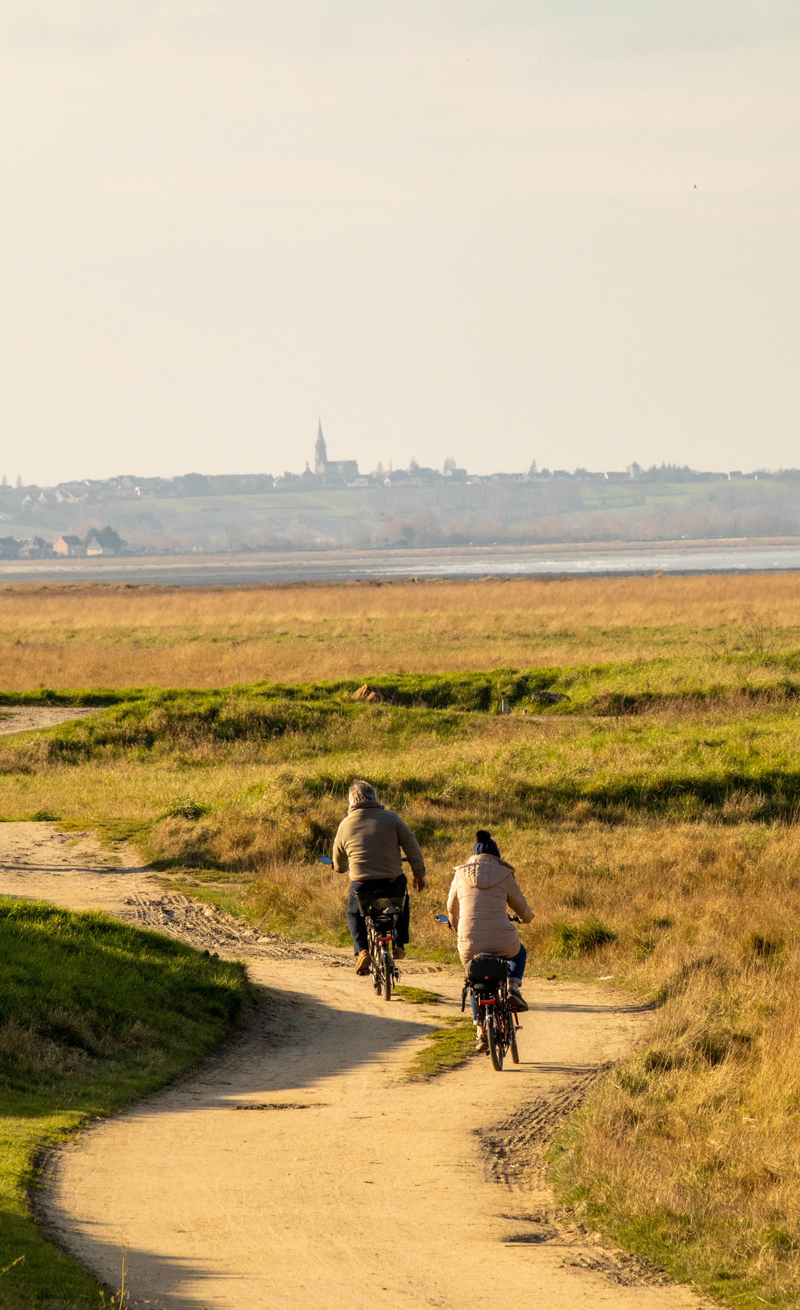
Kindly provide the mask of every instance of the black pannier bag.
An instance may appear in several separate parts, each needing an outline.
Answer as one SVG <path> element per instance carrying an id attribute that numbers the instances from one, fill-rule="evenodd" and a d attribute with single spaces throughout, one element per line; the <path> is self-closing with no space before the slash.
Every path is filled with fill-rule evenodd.
<path id="1" fill-rule="evenodd" d="M 489 954 L 479 954 L 470 961 L 467 971 L 467 976 L 470 982 L 477 983 L 486 981 L 497 982 L 507 977 L 508 973 L 508 961 Z"/>

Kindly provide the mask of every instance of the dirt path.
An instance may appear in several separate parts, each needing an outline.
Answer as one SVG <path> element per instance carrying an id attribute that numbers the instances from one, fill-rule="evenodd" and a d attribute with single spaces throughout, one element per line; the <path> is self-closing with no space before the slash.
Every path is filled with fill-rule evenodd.
<path id="1" fill-rule="evenodd" d="M 27 707 L 11 707 L 0 709 L 0 735 L 7 735 L 56 726 L 67 721 L 86 717 L 98 712 L 96 708 L 31 706 Z"/>
<path id="2" fill-rule="evenodd" d="M 375 999 L 369 981 L 354 978 L 348 954 L 243 931 L 232 919 L 160 892 L 145 870 L 132 863 L 113 867 L 92 840 L 76 844 L 47 824 L 0 824 L 0 894 L 40 896 L 77 909 L 91 906 L 248 960 L 252 979 L 264 985 L 247 1026 L 235 1041 L 188 1079 L 131 1111 L 90 1129 L 53 1159 L 43 1210 L 62 1242 L 109 1285 L 118 1287 L 123 1238 L 133 1305 L 170 1310 L 288 1310 L 313 1305 L 332 1310 L 403 1306 L 411 1310 L 510 1310 L 533 1306 L 556 1310 L 696 1310 L 702 1303 L 692 1292 L 648 1277 L 635 1263 L 559 1220 L 536 1166 L 541 1147 L 598 1067 L 619 1057 L 642 1034 L 651 1018 L 606 988 L 534 981 L 526 989 L 534 1005 L 520 1040 L 521 1064 L 497 1076 L 485 1058 L 425 1085 L 405 1082 L 402 1073 L 427 1032 L 457 1010 L 458 971 L 417 966 L 412 980 L 444 995 L 442 1004 L 417 1007 Z"/>

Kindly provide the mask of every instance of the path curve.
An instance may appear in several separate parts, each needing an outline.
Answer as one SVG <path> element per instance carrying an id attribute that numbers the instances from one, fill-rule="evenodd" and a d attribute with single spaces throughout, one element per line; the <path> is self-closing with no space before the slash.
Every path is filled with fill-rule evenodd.
<path id="1" fill-rule="evenodd" d="M 116 867 L 90 838 L 77 843 L 48 824 L 0 824 L 0 894 L 41 897 L 75 909 L 94 907 L 194 940 L 204 931 L 224 954 L 244 956 L 260 996 L 244 1032 L 188 1078 L 133 1109 L 93 1127 L 53 1156 L 43 1209 L 59 1240 L 108 1285 L 118 1287 L 123 1239 L 132 1305 L 167 1310 L 292 1310 L 312 1304 L 330 1310 L 399 1306 L 412 1310 L 513 1310 L 533 1305 L 554 1310 L 697 1310 L 703 1303 L 688 1289 L 650 1279 L 636 1263 L 557 1220 L 551 1195 L 534 1167 L 538 1144 L 596 1068 L 619 1058 L 646 1031 L 650 1016 L 607 988 L 532 980 L 526 990 L 534 1004 L 520 1039 L 521 1064 L 497 1076 L 484 1058 L 426 1084 L 410 1084 L 401 1077 L 408 1061 L 443 1015 L 458 1013 L 459 978 L 455 969 L 416 966 L 413 980 L 445 996 L 442 1005 L 421 1007 L 377 1000 L 368 981 L 355 978 L 347 955 L 328 948 L 299 947 L 268 935 L 243 934 L 236 923 L 191 907 L 185 916 L 133 860 Z"/>

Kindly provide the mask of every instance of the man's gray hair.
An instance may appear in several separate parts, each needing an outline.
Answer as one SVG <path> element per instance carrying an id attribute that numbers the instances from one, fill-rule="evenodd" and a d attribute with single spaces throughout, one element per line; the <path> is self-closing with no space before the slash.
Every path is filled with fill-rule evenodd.
<path id="1" fill-rule="evenodd" d="M 353 808 L 359 805 L 370 802 L 377 802 L 377 797 L 374 787 L 368 782 L 362 779 L 355 779 L 350 786 L 348 794 L 348 799 L 349 807 Z"/>

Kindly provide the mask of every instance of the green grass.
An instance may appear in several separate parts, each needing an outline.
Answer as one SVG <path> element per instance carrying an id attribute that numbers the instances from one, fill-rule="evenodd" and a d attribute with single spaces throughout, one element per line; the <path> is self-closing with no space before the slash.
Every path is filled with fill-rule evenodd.
<path id="1" fill-rule="evenodd" d="M 458 1017 L 450 1017 L 445 1020 L 445 1025 L 431 1033 L 427 1039 L 428 1045 L 419 1052 L 409 1066 L 406 1076 L 409 1081 L 425 1081 L 464 1064 L 474 1052 L 475 1040 L 475 1029 L 472 1020 Z"/>
<path id="2" fill-rule="evenodd" d="M 785 632 L 774 646 L 757 635 L 749 639 L 746 633 L 733 640 L 728 633 L 686 634 L 684 648 L 675 653 L 675 629 L 664 630 L 664 655 L 592 663 L 549 665 L 447 673 L 403 673 L 370 675 L 365 680 L 395 705 L 407 708 L 498 714 L 504 698 L 513 711 L 558 717 L 580 714 L 629 715 L 671 705 L 710 705 L 734 696 L 783 705 L 800 699 L 800 654 L 797 631 Z M 227 688 L 202 690 L 143 687 L 62 689 L 42 687 L 21 691 L 0 691 L 0 706 L 127 707 L 118 724 L 119 738 L 145 733 L 153 715 L 163 714 L 188 731 L 193 720 L 225 737 L 233 733 L 250 736 L 280 730 L 280 721 L 273 718 L 277 707 L 315 706 L 316 711 L 348 708 L 367 715 L 373 706 L 351 704 L 352 695 L 365 678 L 341 678 L 330 680 L 238 684 Z M 646 638 L 658 648 L 658 630 L 635 628 L 616 633 L 621 648 L 636 648 Z M 531 699 L 543 691 L 559 692 L 567 698 L 553 706 Z M 246 716 L 230 717 L 231 699 L 247 706 Z"/>
<path id="3" fill-rule="evenodd" d="M 21 706 L 52 707 L 102 707 L 135 700 L 148 694 L 147 689 L 143 690 L 134 688 L 108 690 L 99 688 L 69 689 L 35 688 L 21 691 L 0 691 L 0 705 L 8 707 Z"/>
<path id="4" fill-rule="evenodd" d="M 96 814 L 96 804 L 53 778 L 62 768 L 99 767 L 123 761 L 132 773 L 141 765 L 151 778 L 162 769 L 157 807 L 144 794 L 135 821 L 151 823 L 170 816 L 194 822 L 196 836 L 208 831 L 221 804 L 263 809 L 264 799 L 285 819 L 291 809 L 305 814 L 327 798 L 343 801 L 352 775 L 366 767 L 390 804 L 401 805 L 416 797 L 435 797 L 444 830 L 449 812 L 483 809 L 486 823 L 514 822 L 522 809 L 558 820 L 580 805 L 582 813 L 617 822 L 634 812 L 683 818 L 699 817 L 746 800 L 753 818 L 791 818 L 800 802 L 800 767 L 797 762 L 794 705 L 754 700 L 726 710 L 700 700 L 691 715 L 662 713 L 585 722 L 553 714 L 553 730 L 518 717 L 507 720 L 443 709 L 360 706 L 346 700 L 271 700 L 249 689 L 239 692 L 162 694 L 110 708 L 90 719 L 67 723 L 46 733 L 11 738 L 0 744 L 0 777 L 9 780 L 0 793 L 3 819 L 49 810 L 67 821 Z M 284 840 L 310 856 L 321 853 L 333 834 L 326 828 L 299 833 L 284 825 Z M 251 779 L 233 795 L 216 766 L 227 765 Z M 268 769 L 263 786 L 252 777 L 254 767 Z M 474 748 L 485 738 L 488 746 L 477 765 Z M 486 740 L 487 724 L 497 725 Z M 8 806 L 16 790 L 20 802 Z"/>
<path id="5" fill-rule="evenodd" d="M 210 958 L 164 936 L 128 927 L 97 913 L 73 914 L 49 905 L 25 903 L 4 898 L 0 900 L 0 1269 L 7 1269 L 0 1284 L 0 1304 L 7 1310 L 97 1310 L 100 1292 L 93 1280 L 42 1235 L 32 1217 L 27 1191 L 37 1183 L 36 1158 L 42 1148 L 61 1141 L 82 1124 L 107 1114 L 152 1091 L 199 1059 L 223 1038 L 240 1013 L 247 989 L 243 967 Z"/>
<path id="6" fill-rule="evenodd" d="M 403 1002 L 411 1004 L 438 1004 L 441 998 L 438 993 L 421 988 L 410 986 L 400 985 L 395 988 L 394 992 Z"/>

